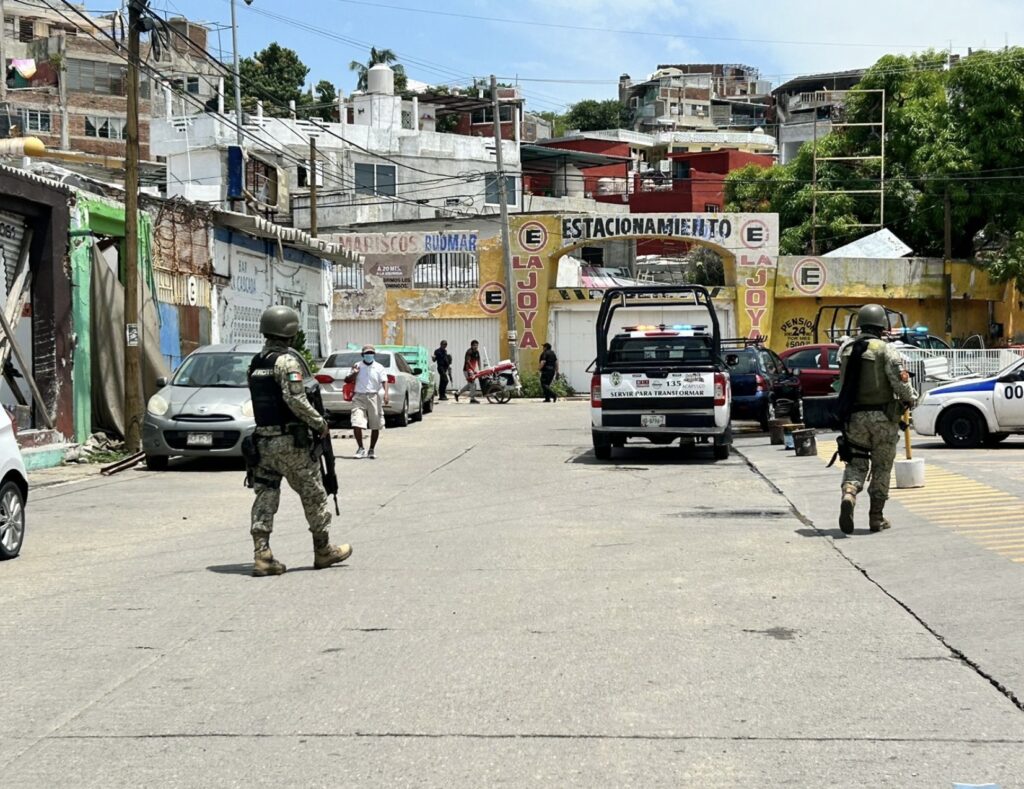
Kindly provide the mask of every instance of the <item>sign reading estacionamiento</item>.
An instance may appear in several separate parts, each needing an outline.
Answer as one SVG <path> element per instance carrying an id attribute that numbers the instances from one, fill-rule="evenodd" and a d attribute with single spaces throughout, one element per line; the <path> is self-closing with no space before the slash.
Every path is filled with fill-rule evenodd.
<path id="1" fill-rule="evenodd" d="M 733 224 L 730 218 L 714 214 L 696 215 L 633 216 L 620 215 L 567 217 L 562 219 L 562 241 L 567 244 L 581 241 L 620 237 L 670 237 L 691 238 L 721 242 L 729 239 L 733 232 Z"/>

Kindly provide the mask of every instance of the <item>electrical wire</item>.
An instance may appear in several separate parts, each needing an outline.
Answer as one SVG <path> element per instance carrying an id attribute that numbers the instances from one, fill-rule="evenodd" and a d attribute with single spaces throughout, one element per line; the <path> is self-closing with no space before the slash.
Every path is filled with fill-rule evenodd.
<path id="1" fill-rule="evenodd" d="M 297 156 L 282 148 L 275 148 L 226 116 L 220 113 L 206 111 L 228 126 L 241 131 L 244 136 L 275 152 L 283 158 L 291 161 L 302 167 L 309 167 L 308 161 Z M 343 177 L 339 177 L 325 170 L 320 174 L 325 180 L 329 178 L 341 184 L 342 188 L 350 191 L 354 187 L 359 188 L 354 182 L 346 183 Z M 164 77 L 161 73 L 144 62 L 140 62 L 139 69 L 158 82 L 163 81 Z M 118 50 L 107 45 L 89 31 L 84 31 L 100 45 L 127 62 L 127 56 Z M 388 204 L 403 203 L 420 207 L 425 204 L 415 200 L 409 200 L 402 197 L 394 196 L 384 202 Z M 206 103 L 189 94 L 181 94 L 183 99 L 188 101 L 198 108 L 206 110 Z M 67 0 L 61 0 L 66 5 L 88 21 L 87 17 Z M 53 9 L 68 21 L 74 24 L 73 20 L 57 9 Z M 104 31 L 104 35 L 117 46 L 116 39 Z M 461 176 L 445 177 L 445 180 L 452 179 L 467 180 Z M 433 199 L 445 199 L 444 194 Z M 359 201 L 356 206 L 364 204 Z M 453 213 L 466 213 L 455 211 Z"/>

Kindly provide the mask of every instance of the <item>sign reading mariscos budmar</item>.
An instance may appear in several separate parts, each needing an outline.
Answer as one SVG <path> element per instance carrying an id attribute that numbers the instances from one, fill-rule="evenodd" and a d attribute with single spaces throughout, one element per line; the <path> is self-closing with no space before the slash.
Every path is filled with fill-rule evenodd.
<path id="1" fill-rule="evenodd" d="M 511 220 L 511 240 L 513 292 L 509 295 L 514 301 L 517 318 L 517 344 L 523 352 L 536 352 L 547 338 L 548 322 L 548 291 L 555 287 L 558 259 L 582 246 L 599 245 L 604 241 L 623 239 L 665 239 L 687 241 L 712 248 L 725 259 L 726 287 L 735 287 L 737 331 L 744 337 L 766 336 L 769 330 L 778 260 L 778 219 L 776 214 L 682 213 L 678 214 L 519 215 Z"/>

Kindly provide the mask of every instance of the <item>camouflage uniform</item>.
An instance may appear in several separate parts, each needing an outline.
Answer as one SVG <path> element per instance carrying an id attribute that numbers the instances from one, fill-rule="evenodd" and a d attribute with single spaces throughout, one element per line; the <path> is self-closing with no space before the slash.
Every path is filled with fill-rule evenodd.
<path id="1" fill-rule="evenodd" d="M 296 447 L 294 436 L 283 426 L 273 423 L 256 427 L 254 435 L 260 457 L 258 466 L 253 472 L 254 502 L 251 513 L 251 533 L 254 545 L 254 576 L 281 575 L 287 568 L 275 559 L 269 546 L 269 539 L 280 501 L 280 485 L 283 477 L 300 497 L 314 545 L 314 568 L 323 569 L 346 559 L 353 553 L 350 545 L 331 546 L 328 532 L 331 516 L 318 462 L 314 458 L 309 447 Z M 318 436 L 326 431 L 327 425 L 324 419 L 310 403 L 305 394 L 302 365 L 289 349 L 287 341 L 268 337 L 263 354 L 280 353 L 273 365 L 272 373 L 274 387 L 260 382 L 260 391 L 280 389 L 286 420 L 289 412 L 295 423 L 302 423 Z M 254 385 L 254 376 L 268 377 L 268 368 L 250 369 L 250 390 Z M 261 413 L 257 408 L 257 423 Z"/>
<path id="2" fill-rule="evenodd" d="M 332 518 L 318 465 L 308 449 L 297 448 L 291 435 L 281 435 L 280 429 L 272 427 L 258 427 L 255 432 L 260 452 L 260 465 L 254 474 L 254 490 L 256 496 L 251 515 L 251 534 L 269 536 L 273 529 L 273 520 L 279 506 L 281 478 L 285 478 L 302 501 L 309 529 L 314 535 L 328 530 Z M 305 395 L 302 368 L 298 360 L 289 353 L 287 342 L 269 339 L 263 351 L 280 353 L 274 368 L 274 377 L 281 389 L 285 403 L 295 416 L 318 435 L 326 428 L 325 420 L 311 405 Z"/>
<path id="3" fill-rule="evenodd" d="M 905 407 L 912 407 L 918 398 L 904 369 L 902 357 L 897 349 L 883 340 L 872 336 L 862 359 L 862 383 L 879 368 L 870 371 L 868 366 L 881 365 L 881 373 L 874 383 L 875 398 L 871 398 L 870 403 L 883 402 L 878 410 L 855 411 L 851 416 L 845 434 L 848 440 L 864 450 L 855 450 L 858 454 L 846 463 L 842 484 L 845 502 L 849 498 L 849 531 L 852 531 L 852 503 L 857 493 L 863 490 L 870 470 L 871 479 L 867 486 L 870 499 L 870 525 L 873 532 L 890 526 L 881 513 L 889 494 L 890 481 L 899 438 L 899 423 Z M 853 345 L 852 341 L 840 348 L 841 380 L 845 376 Z M 869 454 L 871 458 L 860 456 L 862 451 Z"/>

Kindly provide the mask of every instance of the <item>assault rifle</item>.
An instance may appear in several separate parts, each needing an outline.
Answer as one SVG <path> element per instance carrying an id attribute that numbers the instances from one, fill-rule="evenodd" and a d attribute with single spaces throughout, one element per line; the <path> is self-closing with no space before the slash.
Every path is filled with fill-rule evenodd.
<path id="1" fill-rule="evenodd" d="M 332 440 L 328 429 L 327 435 L 318 440 L 314 437 L 312 453 L 319 465 L 323 484 L 326 493 L 334 499 L 336 514 L 340 516 L 340 510 L 338 502 L 339 483 L 336 471 L 336 460 L 333 449 Z M 314 390 L 307 390 L 307 396 L 311 404 L 317 412 L 326 418 L 326 413 L 319 387 Z"/>

